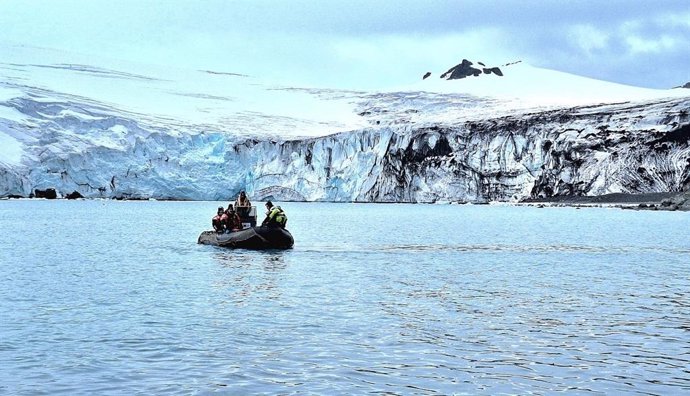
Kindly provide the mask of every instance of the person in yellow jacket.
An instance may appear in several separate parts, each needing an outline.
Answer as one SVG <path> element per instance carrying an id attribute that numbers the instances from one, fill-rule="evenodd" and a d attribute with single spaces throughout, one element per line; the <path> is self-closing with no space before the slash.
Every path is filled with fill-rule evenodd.
<path id="1" fill-rule="evenodd" d="M 285 213 L 280 206 L 274 206 L 270 200 L 265 203 L 267 210 L 266 218 L 262 221 L 262 226 L 277 227 L 285 228 L 287 221 L 287 217 Z"/>

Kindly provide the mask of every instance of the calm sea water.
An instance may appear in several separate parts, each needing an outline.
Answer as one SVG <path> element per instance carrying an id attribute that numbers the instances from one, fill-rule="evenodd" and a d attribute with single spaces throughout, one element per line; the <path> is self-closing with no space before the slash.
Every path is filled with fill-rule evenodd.
<path id="1" fill-rule="evenodd" d="M 282 252 L 234 251 L 196 244 L 197 235 L 209 226 L 217 202 L 19 201 L 0 201 L 0 394 L 303 394 L 450 394 L 551 393 L 561 391 L 585 394 L 690 394 L 690 213 L 637 212 L 612 209 L 537 208 L 502 206 L 331 204 L 284 204 L 296 243 L 294 250 Z"/>

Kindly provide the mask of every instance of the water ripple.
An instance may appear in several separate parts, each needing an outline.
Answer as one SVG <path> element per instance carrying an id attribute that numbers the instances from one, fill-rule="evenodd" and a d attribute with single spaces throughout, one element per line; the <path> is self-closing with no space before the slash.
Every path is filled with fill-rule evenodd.
<path id="1" fill-rule="evenodd" d="M 615 254 L 655 252 L 685 255 L 690 255 L 690 249 L 661 247 L 627 246 L 597 246 L 575 245 L 503 245 L 499 244 L 485 245 L 450 244 L 406 244 L 378 245 L 349 245 L 329 245 L 305 246 L 301 250 L 305 252 L 356 253 L 369 253 L 373 254 L 381 252 L 398 253 L 415 253 L 424 254 L 430 252 L 486 252 L 549 253 L 559 252 L 570 253 L 574 252 Z"/>
<path id="2" fill-rule="evenodd" d="M 0 393 L 23 395 L 66 393 L 71 394 L 451 394 L 683 394 L 690 393 L 690 274 L 686 218 L 669 212 L 662 217 L 622 212 L 561 211 L 548 213 L 522 208 L 409 206 L 409 221 L 418 227 L 390 232 L 386 220 L 399 214 L 400 206 L 360 205 L 290 204 L 291 230 L 297 241 L 294 249 L 283 252 L 230 251 L 193 243 L 217 203 L 174 203 L 1 201 L 0 229 L 15 231 L 0 234 Z M 35 213 L 52 235 L 38 243 L 25 213 Z M 151 232 L 151 226 L 170 213 L 176 213 L 165 232 Z M 323 222 L 323 213 L 349 220 L 345 226 Z M 474 227 L 456 227 L 461 221 Z"/>

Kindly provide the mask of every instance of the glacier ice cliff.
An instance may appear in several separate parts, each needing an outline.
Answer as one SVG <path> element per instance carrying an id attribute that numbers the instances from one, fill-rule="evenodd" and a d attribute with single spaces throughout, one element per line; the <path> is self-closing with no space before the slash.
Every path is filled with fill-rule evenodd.
<path id="1" fill-rule="evenodd" d="M 598 195 L 615 192 L 634 193 L 680 191 L 690 186 L 690 99 L 580 107 L 506 116 L 458 123 L 409 126 L 391 126 L 336 135 L 322 138 L 279 143 L 258 142 L 240 150 L 274 154 L 252 166 L 248 187 L 259 197 L 273 196 L 294 199 L 340 201 L 413 202 L 458 201 L 509 201 L 558 195 Z"/>
<path id="2" fill-rule="evenodd" d="M 423 115 L 429 112 L 454 113 L 456 108 L 424 107 L 436 102 L 453 102 L 442 97 L 423 95 L 417 97 L 402 96 L 394 93 L 383 99 L 371 96 L 359 102 L 360 115 L 368 120 L 370 127 L 327 136 L 286 140 L 249 138 L 236 135 L 215 126 L 188 124 L 121 111 L 77 98 L 53 100 L 31 95 L 17 96 L 0 102 L 0 136 L 22 151 L 19 161 L 0 156 L 0 197 L 16 196 L 27 197 L 48 189 L 55 189 L 60 197 L 76 191 L 84 197 L 205 200 L 226 200 L 245 189 L 256 200 L 359 201 L 371 202 L 508 201 L 559 195 L 596 195 L 619 192 L 629 193 L 682 191 L 690 188 L 690 97 L 624 103 L 505 112 L 481 117 Z"/>

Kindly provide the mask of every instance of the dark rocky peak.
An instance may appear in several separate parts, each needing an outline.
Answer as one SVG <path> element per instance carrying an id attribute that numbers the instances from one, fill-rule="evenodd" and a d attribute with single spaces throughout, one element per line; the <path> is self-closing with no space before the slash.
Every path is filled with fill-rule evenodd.
<path id="1" fill-rule="evenodd" d="M 451 68 L 439 77 L 443 79 L 450 80 L 461 79 L 472 76 L 477 77 L 484 74 L 485 75 L 494 74 L 498 76 L 503 76 L 502 70 L 498 67 L 488 67 L 482 62 L 476 62 L 480 66 L 474 67 L 474 63 L 464 58 L 461 63 Z M 515 62 L 511 64 L 518 63 L 519 62 Z"/>
<path id="2" fill-rule="evenodd" d="M 690 82 L 686 83 L 685 85 L 681 86 L 681 88 L 685 88 L 690 89 Z"/>
<path id="3" fill-rule="evenodd" d="M 426 72 L 423 77 L 423 80 L 429 77 L 430 75 L 431 77 L 431 72 Z"/>
<path id="4" fill-rule="evenodd" d="M 478 76 L 482 74 L 481 70 L 472 66 L 473 62 L 468 61 L 467 59 L 463 59 L 461 63 L 451 68 L 440 76 L 440 78 L 449 80 L 460 79 L 465 78 L 471 76 Z"/>

